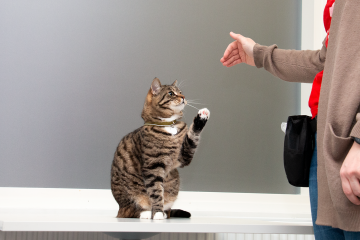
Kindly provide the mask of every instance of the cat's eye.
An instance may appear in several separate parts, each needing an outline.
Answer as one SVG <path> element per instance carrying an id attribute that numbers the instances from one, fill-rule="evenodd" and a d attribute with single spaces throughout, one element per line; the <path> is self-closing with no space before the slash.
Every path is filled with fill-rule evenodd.
<path id="1" fill-rule="evenodd" d="M 168 94 L 171 96 L 175 95 L 174 94 L 174 92 L 170 91 Z"/>

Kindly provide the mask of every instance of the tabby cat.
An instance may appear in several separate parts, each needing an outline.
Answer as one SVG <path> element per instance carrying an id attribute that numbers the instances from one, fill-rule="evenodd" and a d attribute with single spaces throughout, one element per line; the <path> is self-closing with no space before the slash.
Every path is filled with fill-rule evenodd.
<path id="1" fill-rule="evenodd" d="M 165 219 L 171 216 L 180 217 L 190 217 L 190 213 L 180 210 L 170 210 L 178 195 L 180 180 L 177 168 L 189 165 L 199 143 L 200 135 L 211 113 L 205 108 L 199 111 L 189 129 L 185 123 L 177 120 L 182 119 L 184 106 L 188 103 L 178 86 L 176 81 L 171 85 L 161 85 L 160 80 L 155 77 L 146 97 L 141 116 L 145 122 L 143 126 L 125 136 L 120 142 L 114 155 L 111 171 L 111 187 L 112 193 L 120 208 L 117 217 L 122 218 Z"/>

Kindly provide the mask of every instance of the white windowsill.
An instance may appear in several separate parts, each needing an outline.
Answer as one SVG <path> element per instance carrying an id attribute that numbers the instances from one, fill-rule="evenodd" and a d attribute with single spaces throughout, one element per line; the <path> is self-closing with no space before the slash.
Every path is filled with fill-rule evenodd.
<path id="1" fill-rule="evenodd" d="M 195 232 L 218 233 L 224 232 L 241 233 L 273 233 L 296 234 L 313 234 L 308 196 L 299 195 L 267 194 L 221 193 L 191 192 L 180 192 L 179 197 L 173 208 L 178 208 L 189 211 L 193 216 L 189 219 L 174 218 L 167 220 L 159 220 L 121 219 L 115 218 L 119 207 L 113 198 L 110 190 L 68 189 L 20 188 L 0 188 L 0 231 L 61 231 L 94 232 Z"/>

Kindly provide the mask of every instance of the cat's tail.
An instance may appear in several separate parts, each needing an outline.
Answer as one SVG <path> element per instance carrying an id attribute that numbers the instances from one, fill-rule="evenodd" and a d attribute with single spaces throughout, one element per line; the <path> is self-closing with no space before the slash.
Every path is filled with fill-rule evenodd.
<path id="1" fill-rule="evenodd" d="M 170 216 L 170 217 L 185 218 L 190 218 L 191 216 L 190 212 L 185 211 L 180 209 L 171 209 Z"/>

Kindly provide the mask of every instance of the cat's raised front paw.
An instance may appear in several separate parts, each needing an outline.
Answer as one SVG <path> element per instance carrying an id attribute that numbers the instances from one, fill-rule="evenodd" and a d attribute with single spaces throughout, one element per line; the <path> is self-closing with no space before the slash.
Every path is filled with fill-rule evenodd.
<path id="1" fill-rule="evenodd" d="M 198 113 L 201 119 L 205 119 L 208 120 L 210 116 L 210 111 L 206 108 L 202 108 L 204 109 L 200 109 Z"/>
<path id="2" fill-rule="evenodd" d="M 204 109 L 200 109 L 197 115 L 194 119 L 194 121 L 193 130 L 197 133 L 201 132 L 203 128 L 208 120 L 210 116 L 210 111 L 206 108 L 202 108 Z"/>
<path id="3" fill-rule="evenodd" d="M 167 218 L 167 217 L 166 213 L 160 212 L 156 212 L 153 218 L 155 220 L 163 220 Z"/>

